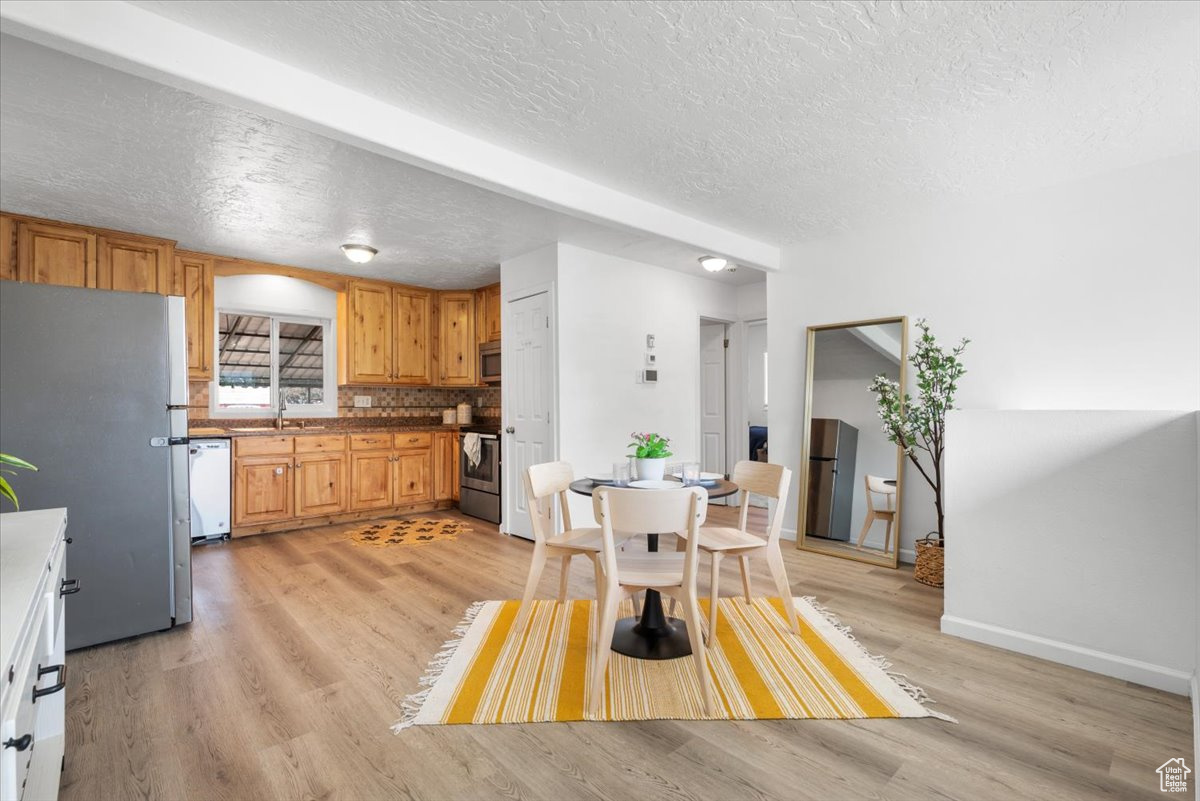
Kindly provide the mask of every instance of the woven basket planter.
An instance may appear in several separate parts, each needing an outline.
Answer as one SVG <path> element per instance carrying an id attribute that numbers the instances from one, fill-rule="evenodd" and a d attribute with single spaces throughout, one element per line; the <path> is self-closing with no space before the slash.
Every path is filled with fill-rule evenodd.
<path id="1" fill-rule="evenodd" d="M 918 582 L 928 586 L 940 588 L 944 587 L 944 562 L 945 548 L 938 544 L 935 534 L 931 534 L 915 542 L 916 556 L 916 562 L 914 570 L 914 579 Z"/>

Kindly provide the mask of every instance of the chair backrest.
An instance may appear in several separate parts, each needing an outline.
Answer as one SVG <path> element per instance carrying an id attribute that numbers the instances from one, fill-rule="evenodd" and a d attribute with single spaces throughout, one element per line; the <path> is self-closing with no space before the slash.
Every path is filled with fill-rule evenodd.
<path id="1" fill-rule="evenodd" d="M 884 478 L 867 474 L 863 476 L 868 506 L 874 511 L 894 511 L 894 503 L 896 492 L 896 487 L 885 483 Z M 885 496 L 885 507 L 876 506 L 874 493 Z"/>
<path id="2" fill-rule="evenodd" d="M 593 508 L 603 534 L 602 545 L 602 559 L 606 575 L 614 575 L 616 570 L 616 554 L 614 532 L 661 533 L 688 531 L 685 561 L 685 575 L 692 575 L 697 567 L 699 530 L 707 515 L 708 492 L 702 487 L 685 487 L 667 490 L 648 490 L 628 488 L 598 487 L 593 495 Z"/>
<path id="3" fill-rule="evenodd" d="M 555 534 L 554 523 L 555 497 L 561 510 L 564 531 L 571 529 L 570 512 L 566 494 L 574 478 L 573 467 L 568 462 L 553 462 L 528 466 L 524 478 L 526 497 L 535 541 L 542 542 Z"/>
<path id="4" fill-rule="evenodd" d="M 732 477 L 733 482 L 739 487 L 739 529 L 743 532 L 747 531 L 749 505 L 749 497 L 751 493 L 775 500 L 771 511 L 766 534 L 769 542 L 776 542 L 780 535 L 783 519 L 782 515 L 790 488 L 791 470 L 781 465 L 754 461 L 742 460 L 735 465 Z"/>

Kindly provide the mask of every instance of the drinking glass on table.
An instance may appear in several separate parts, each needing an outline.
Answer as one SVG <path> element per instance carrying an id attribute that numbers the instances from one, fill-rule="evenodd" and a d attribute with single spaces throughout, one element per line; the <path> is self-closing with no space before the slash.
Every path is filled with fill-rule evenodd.
<path id="1" fill-rule="evenodd" d="M 626 461 L 613 463 L 612 468 L 612 481 L 614 486 L 620 487 L 627 486 L 630 481 L 630 464 Z"/>
<path id="2" fill-rule="evenodd" d="M 684 484 L 689 486 L 698 484 L 700 480 L 700 464 L 696 462 L 685 462 L 682 466 L 681 478 Z"/>

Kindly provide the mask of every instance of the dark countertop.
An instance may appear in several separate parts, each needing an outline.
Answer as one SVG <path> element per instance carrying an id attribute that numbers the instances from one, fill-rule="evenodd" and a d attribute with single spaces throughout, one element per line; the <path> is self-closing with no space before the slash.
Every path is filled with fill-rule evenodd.
<path id="1" fill-rule="evenodd" d="M 189 437 L 240 437 L 294 435 L 325 435 L 334 436 L 350 434 L 383 433 L 396 433 L 414 431 L 459 431 L 460 425 L 443 425 L 439 419 L 415 420 L 411 418 L 382 419 L 374 418 L 323 418 L 306 421 L 306 428 L 293 423 L 280 430 L 275 429 L 271 419 L 250 419 L 222 420 L 200 419 L 189 426 Z M 485 418 L 472 421 L 472 426 L 495 424 L 498 429 L 500 424 L 492 419 Z M 266 429 L 253 431 L 241 430 L 247 428 Z"/>

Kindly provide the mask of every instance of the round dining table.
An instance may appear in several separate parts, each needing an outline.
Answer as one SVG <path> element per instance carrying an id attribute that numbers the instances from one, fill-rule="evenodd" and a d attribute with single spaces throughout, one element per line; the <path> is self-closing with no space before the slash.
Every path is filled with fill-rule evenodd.
<path id="1" fill-rule="evenodd" d="M 612 650 L 634 658 L 654 660 L 672 659 L 690 655 L 691 651 L 685 621 L 677 618 L 669 618 L 665 615 L 660 592 L 651 589 L 645 591 L 645 597 L 640 617 L 624 618 L 617 621 L 612 644 Z M 738 486 L 729 480 L 723 478 L 711 483 L 702 483 L 710 499 L 726 497 L 738 492 Z M 570 490 L 581 495 L 591 496 L 596 488 L 613 485 L 594 482 L 589 479 L 581 479 L 570 483 Z M 639 532 L 647 534 L 648 552 L 658 552 L 659 533 Z M 647 489 L 642 491 L 652 492 L 656 490 Z"/>

